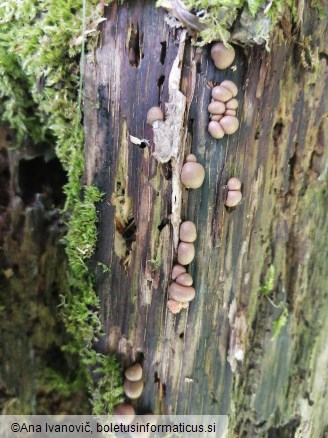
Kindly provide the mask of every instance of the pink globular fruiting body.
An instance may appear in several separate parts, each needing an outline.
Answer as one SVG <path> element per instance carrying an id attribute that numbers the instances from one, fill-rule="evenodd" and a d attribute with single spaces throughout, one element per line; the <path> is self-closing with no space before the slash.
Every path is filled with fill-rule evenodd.
<path id="1" fill-rule="evenodd" d="M 225 69 L 230 66 L 233 62 L 235 57 L 235 51 L 233 47 L 226 47 L 223 43 L 219 42 L 214 44 L 213 45 L 211 49 L 211 56 L 216 67 L 216 68 L 221 69 Z"/>
<path id="2" fill-rule="evenodd" d="M 150 108 L 147 114 L 147 123 L 148 125 L 152 125 L 155 121 L 164 120 L 164 116 L 163 112 L 160 107 L 153 107 L 151 108 Z"/>
<path id="3" fill-rule="evenodd" d="M 197 232 L 195 224 L 191 221 L 185 221 L 181 223 L 179 233 L 180 240 L 184 242 L 188 242 L 191 243 L 195 241 L 197 237 Z"/>
<path id="4" fill-rule="evenodd" d="M 183 265 L 187 265 L 191 263 L 194 258 L 195 254 L 195 248 L 193 243 L 180 242 L 178 246 L 178 260 L 179 264 Z"/>
<path id="5" fill-rule="evenodd" d="M 227 197 L 225 203 L 226 206 L 229 207 L 234 207 L 239 204 L 242 198 L 242 195 L 240 191 L 228 191 Z"/>
<path id="6" fill-rule="evenodd" d="M 195 295 L 195 290 L 193 287 L 189 286 L 182 286 L 175 282 L 173 282 L 169 287 L 169 297 L 174 300 L 178 302 L 188 302 L 194 299 Z"/>
<path id="7" fill-rule="evenodd" d="M 227 183 L 228 190 L 237 191 L 241 189 L 241 183 L 239 179 L 235 177 L 233 177 L 229 179 Z"/>
<path id="8" fill-rule="evenodd" d="M 205 170 L 203 166 L 201 164 L 189 161 L 184 164 L 182 168 L 181 175 L 181 181 L 187 188 L 191 188 L 195 189 L 201 187 L 204 181 L 205 175 Z"/>

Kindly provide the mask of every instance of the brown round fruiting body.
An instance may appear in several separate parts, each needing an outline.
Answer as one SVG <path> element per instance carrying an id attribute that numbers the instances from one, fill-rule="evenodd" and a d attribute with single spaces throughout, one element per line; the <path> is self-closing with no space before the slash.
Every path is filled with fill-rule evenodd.
<path id="1" fill-rule="evenodd" d="M 212 115 L 210 116 L 211 120 L 212 121 L 220 121 L 222 119 L 223 115 Z"/>
<path id="2" fill-rule="evenodd" d="M 153 107 L 151 108 L 150 108 L 147 114 L 147 123 L 148 125 L 152 125 L 155 121 L 162 120 L 164 120 L 164 115 L 160 107 Z"/>
<path id="3" fill-rule="evenodd" d="M 138 363 L 136 363 L 136 364 L 128 368 L 125 372 L 125 376 L 128 380 L 133 381 L 138 381 L 142 379 L 142 375 L 143 371 L 141 365 Z"/>
<path id="4" fill-rule="evenodd" d="M 208 111 L 212 114 L 219 115 L 224 113 L 226 109 L 226 107 L 224 103 L 219 101 L 214 101 L 210 103 L 208 107 Z"/>
<path id="5" fill-rule="evenodd" d="M 117 405 L 116 405 L 114 409 L 113 414 L 115 418 L 115 422 L 118 423 L 126 424 L 127 425 L 132 423 L 136 415 L 135 410 L 133 406 L 127 403 L 121 403 Z"/>
<path id="6" fill-rule="evenodd" d="M 241 183 L 239 179 L 235 177 L 233 177 L 229 179 L 227 183 L 228 190 L 235 191 L 239 191 L 241 188 Z"/>
<path id="7" fill-rule="evenodd" d="M 236 116 L 236 110 L 228 109 L 226 110 L 224 115 L 226 116 L 230 115 L 228 116 Z"/>
<path id="8" fill-rule="evenodd" d="M 191 221 L 185 221 L 181 223 L 179 233 L 180 240 L 184 242 L 188 242 L 191 243 L 195 241 L 197 237 L 197 232 L 195 224 Z"/>
<path id="9" fill-rule="evenodd" d="M 235 133 L 237 130 L 239 126 L 239 122 L 237 118 L 236 117 L 227 115 L 228 116 L 224 116 L 220 121 L 220 125 L 222 128 L 224 132 L 224 133 L 229 135 Z"/>
<path id="10" fill-rule="evenodd" d="M 216 139 L 220 139 L 224 137 L 224 132 L 219 122 L 217 121 L 212 120 L 209 124 L 208 126 L 208 130 L 211 136 Z"/>
<path id="11" fill-rule="evenodd" d="M 169 287 L 169 297 L 178 302 L 188 302 L 194 299 L 195 295 L 195 290 L 193 287 L 189 286 L 184 286 L 180 285 L 175 282 L 173 282 Z"/>
<path id="12" fill-rule="evenodd" d="M 233 95 L 232 95 L 231 91 L 224 87 L 220 86 L 215 86 L 212 90 L 212 95 L 213 99 L 214 99 L 221 102 L 226 102 L 232 99 Z"/>
<path id="13" fill-rule="evenodd" d="M 142 380 L 136 381 L 131 381 L 127 379 L 125 379 L 123 387 L 126 395 L 128 397 L 131 399 L 135 399 L 140 397 L 142 393 L 144 385 L 143 381 Z"/>
<path id="14" fill-rule="evenodd" d="M 192 286 L 193 282 L 193 279 L 191 275 L 187 273 L 186 273 L 179 275 L 176 279 L 176 283 L 183 286 Z"/>
<path id="15" fill-rule="evenodd" d="M 198 188 L 203 184 L 205 176 L 205 170 L 203 166 L 201 164 L 192 162 L 188 162 L 183 165 L 183 167 L 181 173 L 181 180 L 184 185 L 188 188 L 192 188 L 194 189 Z"/>
<path id="16" fill-rule="evenodd" d="M 226 109 L 230 109 L 235 110 L 238 108 L 239 103 L 237 99 L 234 98 L 226 102 Z"/>
<path id="17" fill-rule="evenodd" d="M 237 85 L 233 82 L 229 80 L 224 80 L 220 85 L 230 90 L 234 98 L 238 93 L 238 90 Z"/>
<path id="18" fill-rule="evenodd" d="M 230 48 L 224 47 L 226 46 L 222 43 L 216 43 L 212 46 L 211 51 L 211 56 L 214 62 L 215 66 L 219 69 L 225 69 L 230 66 L 233 62 L 235 57 L 235 51 L 232 47 Z"/>
<path id="19" fill-rule="evenodd" d="M 191 263 L 194 258 L 195 254 L 195 248 L 193 243 L 180 242 L 178 246 L 178 262 L 183 265 L 187 265 Z"/>
<path id="20" fill-rule="evenodd" d="M 240 191 L 228 191 L 227 200 L 226 198 L 225 205 L 228 207 L 234 207 L 238 204 L 239 204 L 242 198 L 242 195 Z"/>
<path id="21" fill-rule="evenodd" d="M 186 162 L 192 162 L 196 163 L 197 161 L 197 159 L 195 155 L 193 154 L 188 154 L 186 157 Z"/>
<path id="22" fill-rule="evenodd" d="M 177 264 L 175 265 L 174 265 L 172 270 L 171 277 L 174 281 L 180 274 L 182 274 L 186 272 L 186 268 L 184 266 Z"/>

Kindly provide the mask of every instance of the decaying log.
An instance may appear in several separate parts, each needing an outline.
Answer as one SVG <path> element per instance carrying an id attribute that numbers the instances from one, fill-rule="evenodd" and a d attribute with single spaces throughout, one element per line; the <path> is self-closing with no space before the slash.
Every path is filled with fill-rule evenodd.
<path id="1" fill-rule="evenodd" d="M 43 414 L 64 412 L 76 413 L 88 405 L 82 388 L 69 397 L 63 395 L 59 388 L 55 388 L 51 379 L 56 372 L 73 381 L 75 364 L 69 364 L 69 355 L 64 356 L 61 347 L 69 341 L 60 315 L 62 296 L 67 293 L 67 262 L 63 239 L 67 228 L 60 210 L 64 204 L 63 185 L 68 181 L 59 161 L 54 155 L 54 151 L 40 145 L 36 146 L 27 142 L 21 148 L 17 146 L 14 132 L 1 125 L 0 130 L 0 328 L 0 342 L 0 409 L 2 414 Z"/>
<path id="2" fill-rule="evenodd" d="M 94 58 L 87 60 L 85 81 L 86 183 L 96 184 L 106 195 L 99 207 L 99 238 L 92 266 L 101 303 L 101 315 L 107 336 L 98 344 L 99 351 L 116 353 L 126 366 L 138 359 L 144 363 L 145 389 L 136 405 L 139 412 L 209 414 L 230 414 L 232 427 L 237 436 L 323 436 L 328 427 L 323 399 L 328 387 L 327 320 L 325 316 L 328 307 L 326 250 L 328 241 L 327 208 L 327 151 L 325 145 L 327 106 L 325 83 L 327 76 L 327 39 L 326 24 L 309 5 L 304 8 L 303 24 L 291 35 L 289 26 L 278 27 L 269 53 L 264 47 L 236 47 L 235 68 L 218 72 L 211 61 L 208 48 L 196 49 L 185 29 L 170 28 L 166 23 L 164 10 L 155 8 L 153 2 L 139 0 L 119 6 L 115 4 L 106 11 L 107 21 L 101 24 L 99 45 Z M 189 270 L 194 279 L 196 299 L 176 317 L 167 310 L 167 290 L 175 254 L 176 231 L 180 218 L 191 220 L 197 225 L 196 257 Z M 237 133 L 218 141 L 211 138 L 207 131 L 211 87 L 225 79 L 232 79 L 238 86 L 240 128 Z M 183 189 L 178 179 L 183 157 L 192 151 L 207 170 L 204 185 L 195 191 Z M 159 137 L 146 123 L 146 114 L 150 107 L 158 105 L 167 112 L 167 121 L 158 123 L 159 129 L 166 129 L 171 149 L 161 158 Z M 237 208 L 228 210 L 224 205 L 227 179 L 235 175 L 242 181 L 243 201 Z M 177 93 L 185 98 L 172 100 L 172 74 L 181 75 Z M 280 333 L 273 339 L 273 321 L 281 325 Z M 266 296 L 264 287 L 270 276 L 273 283 Z M 131 142 L 130 135 L 142 140 L 141 147 Z M 284 311 L 286 326 L 281 319 Z"/>

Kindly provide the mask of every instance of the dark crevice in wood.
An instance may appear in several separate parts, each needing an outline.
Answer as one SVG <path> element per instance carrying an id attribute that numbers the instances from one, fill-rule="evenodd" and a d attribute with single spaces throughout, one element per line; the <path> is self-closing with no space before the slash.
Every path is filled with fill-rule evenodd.
<path id="1" fill-rule="evenodd" d="M 22 199 L 26 205 L 33 203 L 37 194 L 44 194 L 56 207 L 63 207 L 65 200 L 65 196 L 63 190 L 64 185 L 67 183 L 67 177 L 58 158 L 55 158 L 47 162 L 45 161 L 43 157 L 38 157 L 28 160 L 20 160 L 18 171 L 19 185 Z"/>
<path id="2" fill-rule="evenodd" d="M 196 70 L 197 74 L 202 74 L 202 65 L 200 60 L 198 60 L 196 64 Z"/>
<path id="3" fill-rule="evenodd" d="M 165 163 L 162 164 L 162 169 L 163 175 L 166 180 L 171 180 L 172 178 L 172 165 L 170 160 L 169 162 Z"/>
<path id="4" fill-rule="evenodd" d="M 159 383 L 160 381 L 160 379 L 157 371 L 155 371 L 154 376 L 154 383 Z"/>
<path id="5" fill-rule="evenodd" d="M 288 180 L 290 183 L 294 180 L 295 176 L 295 169 L 297 157 L 297 155 L 296 151 L 297 145 L 295 145 L 295 151 L 288 161 L 288 167 L 289 175 Z"/>
<path id="6" fill-rule="evenodd" d="M 161 45 L 160 61 L 163 66 L 165 63 L 166 55 L 167 45 L 168 44 L 164 41 L 160 43 Z"/>
<path id="7" fill-rule="evenodd" d="M 296 431 L 299 426 L 301 422 L 301 418 L 302 417 L 298 416 L 289 421 L 289 422 L 279 427 L 273 427 L 268 430 L 267 438 L 290 438 L 295 436 Z"/>
<path id="8" fill-rule="evenodd" d="M 165 75 L 161 75 L 157 80 L 158 94 L 158 104 L 160 107 L 161 103 L 163 90 L 163 85 L 165 81 Z"/>
<path id="9" fill-rule="evenodd" d="M 8 154 L 6 149 L 1 149 L 0 152 L 0 206 L 5 208 L 9 205 L 10 199 L 10 191 L 9 187 L 10 183 L 10 172 L 9 167 Z"/>
<path id="10" fill-rule="evenodd" d="M 130 218 L 125 226 L 122 224 L 118 218 L 115 219 L 115 223 L 117 231 L 121 234 L 125 242 L 127 253 L 131 250 L 132 241 L 133 243 L 136 239 L 136 226 L 134 217 Z"/>
<path id="11" fill-rule="evenodd" d="M 193 129 L 194 123 L 194 119 L 192 118 L 191 117 L 188 121 L 188 132 L 192 135 L 193 135 L 194 127 Z"/>
<path id="12" fill-rule="evenodd" d="M 326 62 L 327 65 L 328 61 L 328 54 L 324 52 L 320 52 L 319 55 L 319 60 L 323 60 L 323 58 Z"/>
<path id="13" fill-rule="evenodd" d="M 282 136 L 283 132 L 284 125 L 282 121 L 280 119 L 280 121 L 276 123 L 273 127 L 273 139 L 275 147 L 277 147 L 279 146 L 279 142 Z"/>
<path id="14" fill-rule="evenodd" d="M 128 52 L 129 62 L 132 67 L 139 67 L 141 59 L 142 59 L 144 54 L 141 51 L 141 46 L 140 42 L 141 42 L 143 38 L 140 39 L 139 32 L 139 25 L 137 24 L 136 28 L 135 28 L 132 23 L 131 28 L 131 30 L 130 37 L 128 45 Z"/>
<path id="15" fill-rule="evenodd" d="M 167 218 L 163 218 L 159 226 L 158 225 L 158 230 L 161 231 L 162 231 L 164 227 L 170 223 L 170 220 Z"/>

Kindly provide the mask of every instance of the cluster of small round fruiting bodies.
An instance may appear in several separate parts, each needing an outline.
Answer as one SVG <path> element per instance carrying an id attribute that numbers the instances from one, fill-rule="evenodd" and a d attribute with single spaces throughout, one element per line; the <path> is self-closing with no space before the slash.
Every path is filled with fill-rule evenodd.
<path id="1" fill-rule="evenodd" d="M 187 303 L 194 299 L 195 295 L 195 290 L 192 286 L 193 282 L 193 278 L 187 271 L 185 267 L 191 263 L 195 256 L 195 251 L 194 242 L 197 237 L 197 231 L 194 223 L 188 220 L 181 223 L 179 231 L 179 238 L 180 240 L 177 251 L 177 261 L 172 270 L 172 282 L 169 287 L 169 294 L 168 307 L 172 313 L 179 313 L 183 307 L 187 307 Z M 187 188 L 197 189 L 203 184 L 205 177 L 205 169 L 201 164 L 197 163 L 197 157 L 193 154 L 188 154 L 181 171 L 181 183 Z"/>
<path id="2" fill-rule="evenodd" d="M 140 397 L 142 393 L 144 385 L 142 378 L 143 371 L 141 366 L 138 362 L 125 371 L 124 391 L 127 397 L 131 399 L 135 399 Z"/>
<path id="3" fill-rule="evenodd" d="M 187 273 L 185 266 L 191 263 L 195 255 L 195 251 L 194 242 L 197 237 L 196 225 L 190 221 L 184 221 L 180 226 L 179 234 L 180 242 L 178 246 L 178 254 L 177 258 L 178 264 L 174 265 L 172 272 L 172 279 L 173 281 L 169 287 L 169 298 L 179 303 L 189 303 L 195 296 L 195 289 L 192 287 L 193 279 L 191 275 Z"/>
<path id="4" fill-rule="evenodd" d="M 213 138 L 218 139 L 223 138 L 224 134 L 230 135 L 236 132 L 239 126 L 239 122 L 236 116 L 236 111 L 238 107 L 238 101 L 235 97 L 238 91 L 237 86 L 232 81 L 226 80 L 212 89 L 212 100 L 208 107 L 208 110 L 211 115 L 211 120 L 208 127 L 209 132 Z"/>
<path id="5" fill-rule="evenodd" d="M 125 370 L 125 378 L 123 388 L 126 396 L 130 399 L 136 399 L 140 397 L 142 393 L 144 387 L 143 378 L 143 371 L 142 367 L 140 363 L 136 363 Z M 134 408 L 131 404 L 127 403 L 121 403 L 116 405 L 114 409 L 113 415 L 115 415 L 119 422 L 126 424 L 131 424 L 135 417 L 136 413 Z"/>
<path id="6" fill-rule="evenodd" d="M 235 83 L 229 80 L 225 80 L 220 85 L 216 86 L 212 89 L 212 100 L 208 108 L 211 115 L 211 120 L 208 127 L 208 131 L 213 138 L 218 139 L 223 138 L 225 134 L 230 135 L 237 131 L 239 126 L 239 122 L 236 116 L 238 106 L 238 102 L 236 98 L 238 91 L 238 89 Z M 220 69 L 224 69 L 231 65 L 235 56 L 235 52 L 233 48 L 228 49 L 221 43 L 217 43 L 212 46 L 211 53 L 212 58 L 216 67 Z"/>
<path id="7" fill-rule="evenodd" d="M 241 188 L 241 184 L 240 180 L 234 177 L 228 180 L 227 184 L 228 192 L 225 204 L 228 207 L 234 207 L 238 204 L 239 204 L 242 198 Z"/>
<path id="8" fill-rule="evenodd" d="M 213 138 L 218 139 L 223 138 L 225 134 L 230 135 L 236 132 L 239 126 L 239 122 L 236 116 L 237 115 L 238 101 L 236 97 L 238 93 L 238 89 L 235 83 L 229 80 L 224 80 L 220 85 L 216 86 L 212 89 L 212 100 L 208 107 L 211 120 L 208 127 L 208 131 Z M 211 56 L 216 67 L 221 70 L 227 68 L 233 63 L 235 56 L 235 51 L 232 47 L 228 48 L 222 43 L 215 43 L 211 49 Z M 226 207 L 234 207 L 239 204 L 242 198 L 241 187 L 241 182 L 234 177 L 229 179 L 227 185 L 228 191 L 225 203 Z"/>

